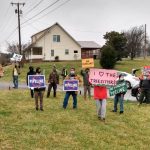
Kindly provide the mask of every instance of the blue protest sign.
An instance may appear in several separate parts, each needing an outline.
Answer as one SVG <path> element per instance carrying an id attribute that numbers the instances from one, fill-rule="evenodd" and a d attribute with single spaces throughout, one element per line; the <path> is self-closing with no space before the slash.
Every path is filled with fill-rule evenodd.
<path id="1" fill-rule="evenodd" d="M 78 91 L 79 81 L 77 80 L 64 80 L 63 87 L 63 91 Z"/>
<path id="2" fill-rule="evenodd" d="M 28 78 L 28 87 L 31 88 L 38 88 L 45 87 L 45 76 L 43 75 L 29 75 Z"/>

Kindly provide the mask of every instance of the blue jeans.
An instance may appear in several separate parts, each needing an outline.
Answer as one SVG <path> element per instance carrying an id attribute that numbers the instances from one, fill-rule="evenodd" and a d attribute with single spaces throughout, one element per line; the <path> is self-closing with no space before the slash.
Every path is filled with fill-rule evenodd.
<path id="1" fill-rule="evenodd" d="M 77 108 L 77 93 L 76 95 L 75 91 L 67 91 L 65 95 L 64 101 L 63 104 L 63 108 L 66 108 L 68 104 L 68 101 L 71 94 L 73 98 L 73 108 Z"/>
<path id="2" fill-rule="evenodd" d="M 14 88 L 18 88 L 18 76 L 13 76 L 13 78 Z"/>
<path id="3" fill-rule="evenodd" d="M 122 94 L 120 95 L 115 95 L 114 100 L 114 111 L 117 111 L 117 106 L 119 100 L 120 106 L 120 111 L 124 111 L 123 103 L 124 99 L 124 95 Z"/>

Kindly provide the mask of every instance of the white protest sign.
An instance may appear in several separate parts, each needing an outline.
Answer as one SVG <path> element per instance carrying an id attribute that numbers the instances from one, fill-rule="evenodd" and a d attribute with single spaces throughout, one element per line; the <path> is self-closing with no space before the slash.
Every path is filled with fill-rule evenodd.
<path id="1" fill-rule="evenodd" d="M 21 61 L 22 59 L 22 55 L 21 55 L 14 53 L 13 57 L 12 58 L 16 61 Z"/>

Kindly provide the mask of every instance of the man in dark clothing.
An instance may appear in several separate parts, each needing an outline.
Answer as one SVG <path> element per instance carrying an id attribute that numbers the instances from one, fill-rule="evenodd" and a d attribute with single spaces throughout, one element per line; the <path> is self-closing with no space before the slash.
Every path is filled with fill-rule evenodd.
<path id="1" fill-rule="evenodd" d="M 91 97 L 91 85 L 89 81 L 89 68 L 86 68 L 84 72 L 84 70 L 81 70 L 81 74 L 83 77 L 84 93 L 84 100 L 86 100 L 87 96 L 86 97 L 87 94 L 87 90 L 88 92 L 89 100 Z"/>
<path id="2" fill-rule="evenodd" d="M 29 72 L 28 72 L 26 77 L 27 87 L 28 85 L 28 76 L 31 75 L 35 75 L 36 74 L 33 67 L 31 65 L 29 68 Z M 33 98 L 34 96 L 34 90 L 30 88 L 31 97 Z"/>
<path id="3" fill-rule="evenodd" d="M 57 84 L 59 84 L 59 76 L 56 70 L 56 68 L 53 68 L 53 71 L 50 73 L 48 82 L 49 86 L 48 86 L 47 99 L 50 95 L 51 89 L 53 86 L 53 96 L 56 97 Z"/>
<path id="4" fill-rule="evenodd" d="M 63 77 L 63 81 L 67 75 L 67 69 L 64 67 L 63 67 L 61 76 Z"/>
<path id="5" fill-rule="evenodd" d="M 138 104 L 142 104 L 144 97 L 146 98 L 146 103 L 150 103 L 150 79 L 149 75 L 145 73 L 141 78 L 140 81 L 140 85 L 139 85 L 141 92 L 139 99 L 139 101 L 140 103 Z"/>

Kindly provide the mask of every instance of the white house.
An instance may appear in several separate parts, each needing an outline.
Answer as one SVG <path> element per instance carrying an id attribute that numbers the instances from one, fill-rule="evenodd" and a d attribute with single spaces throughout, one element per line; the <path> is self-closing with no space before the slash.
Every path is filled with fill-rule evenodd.
<path id="1" fill-rule="evenodd" d="M 98 55 L 98 53 L 95 53 L 95 51 L 99 52 L 100 46 L 96 43 L 92 41 L 81 41 L 77 42 L 69 33 L 65 31 L 63 27 L 57 23 L 55 23 L 55 24 L 48 28 L 33 35 L 31 38 L 32 41 L 30 46 L 26 49 L 25 56 L 26 60 L 30 60 L 37 61 L 35 60 L 49 61 L 53 61 L 57 59 L 62 60 L 79 60 L 82 58 L 86 58 L 93 57 L 94 54 Z"/>

